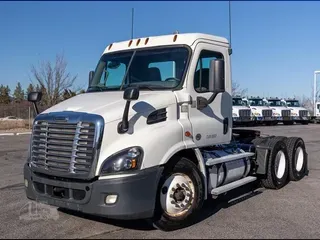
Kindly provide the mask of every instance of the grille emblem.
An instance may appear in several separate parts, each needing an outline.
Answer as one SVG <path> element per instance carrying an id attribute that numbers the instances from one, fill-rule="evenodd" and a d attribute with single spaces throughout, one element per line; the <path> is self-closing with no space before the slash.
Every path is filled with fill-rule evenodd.
<path id="1" fill-rule="evenodd" d="M 68 121 L 68 117 L 60 116 L 56 116 L 58 117 L 54 117 L 54 121 L 58 121 L 63 122 L 61 121 L 65 122 Z"/>

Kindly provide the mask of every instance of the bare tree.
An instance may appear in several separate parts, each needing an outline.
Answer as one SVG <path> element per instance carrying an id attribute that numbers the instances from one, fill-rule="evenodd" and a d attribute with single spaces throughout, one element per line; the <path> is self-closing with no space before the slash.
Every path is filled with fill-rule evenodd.
<path id="1" fill-rule="evenodd" d="M 232 83 L 232 96 L 240 95 L 241 96 L 245 96 L 247 94 L 248 90 L 249 89 L 244 89 L 240 88 L 240 84 L 234 81 Z"/>
<path id="2" fill-rule="evenodd" d="M 57 54 L 54 64 L 49 61 L 43 61 L 37 68 L 32 64 L 31 71 L 33 77 L 43 90 L 44 91 L 43 102 L 45 104 L 49 107 L 54 105 L 58 103 L 63 99 L 63 95 L 66 89 L 68 89 L 72 87 L 78 75 L 72 76 L 67 70 L 67 62 L 65 59 L 63 54 Z"/>

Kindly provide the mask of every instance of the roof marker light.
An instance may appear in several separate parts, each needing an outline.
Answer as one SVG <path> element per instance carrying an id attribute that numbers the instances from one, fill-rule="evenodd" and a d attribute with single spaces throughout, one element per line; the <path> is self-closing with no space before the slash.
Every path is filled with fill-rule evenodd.
<path id="1" fill-rule="evenodd" d="M 173 40 L 174 43 L 177 39 L 177 35 L 178 34 L 174 35 Z"/>
<path id="2" fill-rule="evenodd" d="M 140 41 L 140 39 L 138 39 L 136 45 L 137 47 L 139 45 Z"/>
<path id="3" fill-rule="evenodd" d="M 133 41 L 134 40 L 130 40 L 129 45 L 128 43 L 128 47 L 130 47 Z"/>
<path id="4" fill-rule="evenodd" d="M 110 44 L 108 48 L 108 50 L 110 50 L 113 44 Z"/>
<path id="5" fill-rule="evenodd" d="M 145 45 L 148 43 L 149 39 L 150 38 L 146 38 L 145 41 Z"/>

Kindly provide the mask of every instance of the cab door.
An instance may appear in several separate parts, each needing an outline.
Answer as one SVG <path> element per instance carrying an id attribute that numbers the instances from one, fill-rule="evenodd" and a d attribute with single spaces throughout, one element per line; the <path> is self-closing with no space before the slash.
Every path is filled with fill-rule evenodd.
<path id="1" fill-rule="evenodd" d="M 192 133 L 193 139 L 197 147 L 207 146 L 217 144 L 229 143 L 231 138 L 232 130 L 232 108 L 231 85 L 229 70 L 229 57 L 227 48 L 209 43 L 200 42 L 197 45 L 194 52 L 194 56 L 190 66 L 188 77 L 188 91 L 190 94 L 192 99 L 192 103 L 189 107 L 189 117 L 192 127 Z M 209 91 L 209 83 L 210 61 L 216 59 L 224 59 L 224 70 L 225 92 L 218 94 L 213 101 L 205 107 L 201 108 L 201 98 L 209 99 L 213 93 Z"/>

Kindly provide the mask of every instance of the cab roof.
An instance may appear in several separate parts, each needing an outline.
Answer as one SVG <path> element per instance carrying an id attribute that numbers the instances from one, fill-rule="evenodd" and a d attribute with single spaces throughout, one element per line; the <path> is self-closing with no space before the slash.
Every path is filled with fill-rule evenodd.
<path id="1" fill-rule="evenodd" d="M 164 46 L 169 45 L 186 45 L 191 46 L 195 41 L 200 39 L 214 42 L 219 45 L 226 46 L 224 47 L 229 47 L 229 43 L 226 38 L 208 34 L 200 33 L 181 33 L 183 34 L 176 33 L 178 34 L 161 35 L 157 36 L 153 36 L 138 38 L 117 42 L 112 43 L 108 45 L 105 49 L 104 53 L 124 50 L 135 49 L 146 47 Z"/>

